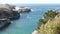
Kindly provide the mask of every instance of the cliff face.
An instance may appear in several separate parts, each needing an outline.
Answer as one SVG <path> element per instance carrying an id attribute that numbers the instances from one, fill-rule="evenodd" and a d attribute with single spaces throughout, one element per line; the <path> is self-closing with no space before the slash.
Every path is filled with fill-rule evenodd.
<path id="1" fill-rule="evenodd" d="M 0 4 L 0 9 L 3 8 L 5 8 L 9 10 L 15 9 L 15 6 L 7 4 Z"/>
<path id="2" fill-rule="evenodd" d="M 0 30 L 9 25 L 10 23 L 11 25 L 11 21 L 10 20 L 18 19 L 20 16 L 21 15 L 17 12 L 19 11 L 13 11 L 14 7 L 15 6 L 11 6 L 8 4 L 0 4 Z"/>
<path id="3" fill-rule="evenodd" d="M 8 10 L 8 11 L 12 10 L 9 4 L 0 4 L 0 10 Z"/>
<path id="4" fill-rule="evenodd" d="M 46 24 L 42 24 L 39 31 L 40 31 L 40 34 L 60 34 L 60 14 L 58 14 L 55 18 L 51 19 L 50 18 Z"/>
<path id="5" fill-rule="evenodd" d="M 13 6 L 11 6 L 8 4 L 0 4 L 0 17 L 3 18 L 7 18 L 12 19 L 19 18 L 20 14 L 19 15 L 18 11 L 13 11 L 12 7 L 13 9 Z"/>

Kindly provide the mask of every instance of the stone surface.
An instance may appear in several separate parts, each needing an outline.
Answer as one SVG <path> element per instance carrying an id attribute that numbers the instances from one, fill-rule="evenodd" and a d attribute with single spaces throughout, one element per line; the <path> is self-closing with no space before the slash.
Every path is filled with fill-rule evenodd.
<path id="1" fill-rule="evenodd" d="M 4 28 L 10 24 L 11 24 L 11 21 L 9 19 L 5 18 L 1 19 L 0 20 L 0 30 Z"/>
<path id="2" fill-rule="evenodd" d="M 0 4 L 0 29 L 2 29 L 10 24 L 12 22 L 10 20 L 18 19 L 20 17 L 20 13 L 17 12 L 19 11 L 13 11 L 14 8 L 15 7 L 8 4 Z"/>
<path id="3" fill-rule="evenodd" d="M 23 7 L 18 10 L 21 12 L 30 12 L 31 10 L 32 9 L 28 8 Z"/>

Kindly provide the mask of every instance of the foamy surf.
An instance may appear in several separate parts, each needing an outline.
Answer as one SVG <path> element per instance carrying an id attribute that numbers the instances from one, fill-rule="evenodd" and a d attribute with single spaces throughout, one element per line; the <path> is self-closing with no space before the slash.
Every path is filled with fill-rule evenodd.
<path id="1" fill-rule="evenodd" d="M 39 34 L 39 33 L 36 29 L 33 33 L 32 31 L 32 34 Z"/>
<path id="2" fill-rule="evenodd" d="M 31 8 L 31 12 L 34 12 L 33 8 L 32 10 Z"/>

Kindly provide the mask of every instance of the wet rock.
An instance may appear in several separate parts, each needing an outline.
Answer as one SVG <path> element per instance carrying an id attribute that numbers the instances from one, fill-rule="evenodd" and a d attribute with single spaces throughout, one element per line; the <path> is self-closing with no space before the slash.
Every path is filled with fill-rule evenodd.
<path id="1" fill-rule="evenodd" d="M 12 16 L 7 17 L 12 20 L 17 19 L 20 17 L 20 13 L 16 12 L 18 11 L 13 11 L 11 15 Z"/>
<path id="2" fill-rule="evenodd" d="M 0 17 L 3 17 L 11 19 L 16 19 L 20 17 L 20 13 L 19 15 L 18 11 L 13 11 L 13 6 L 11 6 L 7 4 L 0 4 L 0 14 L 1 16 Z"/>
<path id="3" fill-rule="evenodd" d="M 11 21 L 10 20 L 18 19 L 20 17 L 20 13 L 17 12 L 19 11 L 13 11 L 14 7 L 9 5 L 10 4 L 0 4 L 0 30 L 4 28 L 10 24 L 11 24 Z"/>
<path id="4" fill-rule="evenodd" d="M 4 28 L 10 24 L 11 24 L 11 21 L 9 19 L 5 18 L 1 19 L 0 20 L 0 30 Z"/>

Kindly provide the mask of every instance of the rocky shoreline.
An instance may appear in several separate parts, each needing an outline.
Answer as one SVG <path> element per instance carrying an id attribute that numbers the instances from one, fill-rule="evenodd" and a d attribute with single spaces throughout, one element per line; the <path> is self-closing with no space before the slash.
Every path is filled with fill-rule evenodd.
<path id="1" fill-rule="evenodd" d="M 18 11 L 14 11 L 11 9 L 15 9 L 13 8 L 15 7 L 8 4 L 0 4 L 0 30 L 4 28 L 10 24 L 11 24 L 11 20 L 18 19 L 20 17 L 20 13 L 19 15 Z"/>
<path id="2" fill-rule="evenodd" d="M 20 13 L 26 12 L 30 12 L 31 11 L 30 8 L 24 7 L 20 7 L 19 12 L 20 10 Z"/>
<path id="3" fill-rule="evenodd" d="M 0 30 L 1 30 L 10 24 L 11 24 L 11 21 L 9 19 L 5 18 L 1 19 L 0 20 Z"/>
<path id="4" fill-rule="evenodd" d="M 11 20 L 19 19 L 20 17 L 20 13 L 23 12 L 29 12 L 31 10 L 27 8 L 23 8 L 16 10 L 15 6 L 14 6 L 7 4 L 0 4 L 0 29 L 3 29 L 4 27 L 9 25 L 10 23 L 11 25 Z"/>

